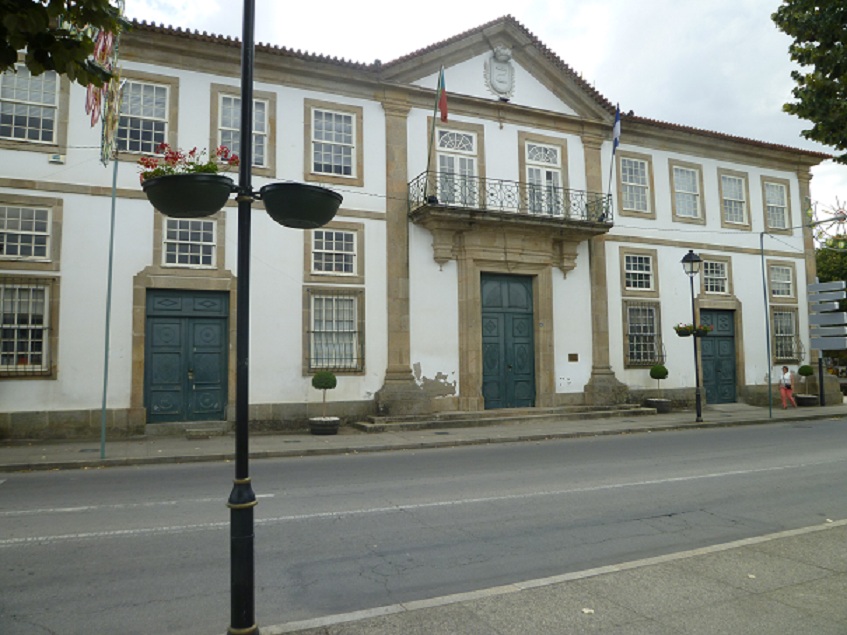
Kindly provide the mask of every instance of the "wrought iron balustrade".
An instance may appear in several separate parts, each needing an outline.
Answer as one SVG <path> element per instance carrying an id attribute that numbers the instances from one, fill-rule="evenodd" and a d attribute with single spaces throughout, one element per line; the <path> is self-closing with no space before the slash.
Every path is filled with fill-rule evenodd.
<path id="1" fill-rule="evenodd" d="M 468 175 L 432 171 L 422 173 L 409 183 L 409 211 L 412 212 L 426 206 L 437 206 L 456 207 L 478 211 L 504 212 L 555 219 L 597 222 L 611 225 L 613 221 L 611 195 L 552 186 L 499 179 L 482 178 Z"/>

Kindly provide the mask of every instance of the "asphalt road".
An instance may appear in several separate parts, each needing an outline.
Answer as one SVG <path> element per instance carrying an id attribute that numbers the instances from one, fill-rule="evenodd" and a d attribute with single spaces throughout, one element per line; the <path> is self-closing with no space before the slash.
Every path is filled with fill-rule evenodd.
<path id="1" fill-rule="evenodd" d="M 791 425 L 784 424 L 378 454 L 253 461 L 250 471 L 260 503 L 256 510 L 256 612 L 260 626 L 477 589 L 699 547 L 847 517 L 847 426 L 841 420 Z M 1 475 L 0 485 L 0 634 L 46 633 L 223 633 L 229 623 L 229 515 L 225 506 L 233 475 L 232 464 L 196 464 Z"/>

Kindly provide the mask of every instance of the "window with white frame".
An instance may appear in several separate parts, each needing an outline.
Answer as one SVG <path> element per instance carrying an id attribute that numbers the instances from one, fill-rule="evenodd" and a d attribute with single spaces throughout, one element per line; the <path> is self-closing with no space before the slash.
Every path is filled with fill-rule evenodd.
<path id="1" fill-rule="evenodd" d="M 794 297 L 793 273 L 791 267 L 782 265 L 769 265 L 770 279 L 771 296 L 775 298 L 790 298 Z"/>
<path id="2" fill-rule="evenodd" d="M 653 274 L 653 261 L 652 256 L 643 254 L 624 254 L 624 285 L 626 290 L 639 291 L 648 291 L 654 289 Z"/>
<path id="3" fill-rule="evenodd" d="M 623 209 L 639 212 L 650 212 L 649 169 L 647 161 L 631 157 L 623 156 L 620 161 Z"/>
<path id="4" fill-rule="evenodd" d="M 700 176 L 698 170 L 688 167 L 675 165 L 672 167 L 673 183 L 674 209 L 677 216 L 684 218 L 699 218 L 701 214 L 700 195 Z"/>
<path id="5" fill-rule="evenodd" d="M 27 261 L 46 261 L 50 259 L 51 233 L 51 210 L 44 208 L 38 208 L 0 205 L 0 259 L 11 259 Z"/>
<path id="6" fill-rule="evenodd" d="M 800 358 L 799 351 L 799 342 L 796 336 L 796 312 L 793 310 L 776 310 L 772 312 L 773 318 L 773 348 L 775 360 L 797 360 Z"/>
<path id="7" fill-rule="evenodd" d="M 180 219 L 166 218 L 163 245 L 163 265 L 203 268 L 213 268 L 217 265 L 215 261 L 216 251 L 216 222 L 212 220 Z"/>
<path id="8" fill-rule="evenodd" d="M 321 274 L 356 275 L 357 253 L 357 239 L 356 232 L 330 229 L 322 229 L 313 231 L 312 252 L 312 273 Z"/>
<path id="9" fill-rule="evenodd" d="M 121 113 L 116 137 L 118 150 L 136 153 L 155 154 L 159 145 L 167 141 L 169 101 L 169 89 L 167 85 L 128 79 L 122 90 Z"/>
<path id="10" fill-rule="evenodd" d="M 729 293 L 729 288 L 728 267 L 725 261 L 703 260 L 703 289 L 706 294 L 725 294 Z"/>
<path id="11" fill-rule="evenodd" d="M 314 370 L 322 369 L 355 371 L 363 369 L 362 339 L 360 331 L 360 308 L 361 297 L 354 293 L 339 293 L 328 290 L 313 289 L 310 296 L 309 369 Z"/>
<path id="12" fill-rule="evenodd" d="M 649 366 L 661 362 L 661 344 L 659 332 L 659 304 L 654 302 L 649 303 L 626 301 L 624 307 L 625 314 L 626 354 L 625 364 L 631 366 Z"/>
<path id="13" fill-rule="evenodd" d="M 740 176 L 727 174 L 721 174 L 721 193 L 722 201 L 723 219 L 726 223 L 739 224 L 747 224 L 746 183 L 744 178 Z"/>
<path id="14" fill-rule="evenodd" d="M 533 142 L 526 142 L 525 147 L 526 174 L 528 195 L 528 208 L 531 213 L 553 215 L 559 215 L 563 214 L 562 159 L 559 147 Z"/>
<path id="15" fill-rule="evenodd" d="M 39 143 L 52 144 L 56 142 L 59 93 L 59 77 L 55 71 L 47 71 L 34 77 L 25 65 L 16 65 L 16 72 L 10 71 L 0 73 L 0 138 Z"/>
<path id="16" fill-rule="evenodd" d="M 5 279 L 0 279 L 0 348 L 0 374 L 11 375 L 47 374 L 51 373 L 50 354 L 50 304 L 51 282 L 46 280 L 26 279 Z"/>
<path id="17" fill-rule="evenodd" d="M 440 203 L 450 205 L 459 205 L 476 208 L 478 201 L 477 160 L 477 136 L 475 132 L 439 128 L 436 132 L 437 140 L 436 146 L 438 169 L 438 199 Z"/>
<path id="18" fill-rule="evenodd" d="M 357 136 L 356 127 L 356 117 L 350 113 L 313 108 L 312 113 L 312 171 L 317 174 L 323 174 L 347 177 L 355 176 L 355 157 L 356 151 L 355 144 Z"/>
<path id="19" fill-rule="evenodd" d="M 782 183 L 765 181 L 764 185 L 764 189 L 767 223 L 768 227 L 772 229 L 788 229 L 787 187 Z"/>
<path id="20" fill-rule="evenodd" d="M 228 148 L 237 155 L 241 155 L 240 140 L 241 98 L 233 95 L 219 94 L 219 100 L 218 143 Z M 267 167 L 268 163 L 269 135 L 269 105 L 267 101 L 254 98 L 253 105 L 252 164 L 256 167 Z"/>

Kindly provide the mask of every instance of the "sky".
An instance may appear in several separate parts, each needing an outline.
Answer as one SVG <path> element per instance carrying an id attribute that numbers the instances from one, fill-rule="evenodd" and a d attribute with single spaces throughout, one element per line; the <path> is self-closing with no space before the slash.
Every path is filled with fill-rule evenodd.
<path id="1" fill-rule="evenodd" d="M 801 132 L 812 124 L 783 112 L 782 105 L 792 100 L 790 71 L 796 67 L 788 57 L 790 38 L 778 30 L 770 18 L 781 0 L 490 0 L 471 3 L 443 0 L 412 3 L 383 0 L 322 0 L 316 4 L 278 0 L 256 0 L 255 41 L 363 63 L 387 62 L 467 31 L 506 14 L 511 15 L 611 102 L 620 104 L 622 112 L 634 111 L 638 116 L 800 148 L 834 154 L 834 150 L 802 138 Z M 240 38 L 243 3 L 236 0 L 126 0 L 126 13 L 129 18 Z M 847 167 L 828 162 L 813 169 L 812 197 L 823 217 L 847 202 Z"/>

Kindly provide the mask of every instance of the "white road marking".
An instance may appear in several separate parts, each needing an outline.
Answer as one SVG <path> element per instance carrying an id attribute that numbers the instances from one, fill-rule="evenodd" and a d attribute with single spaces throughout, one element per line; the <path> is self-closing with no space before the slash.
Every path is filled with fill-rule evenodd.
<path id="1" fill-rule="evenodd" d="M 156 502 L 132 503 L 67 507 L 45 508 L 26 510 L 20 510 L 0 511 L 0 517 L 11 517 L 46 514 L 57 514 L 123 510 L 142 508 L 156 508 L 164 506 L 171 506 L 200 503 L 220 503 L 225 505 L 226 501 L 223 497 L 209 497 L 205 498 L 160 501 Z M 274 494 L 255 495 L 257 499 L 268 498 L 274 498 Z"/>

